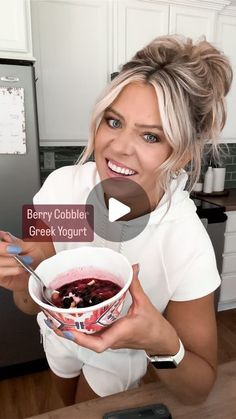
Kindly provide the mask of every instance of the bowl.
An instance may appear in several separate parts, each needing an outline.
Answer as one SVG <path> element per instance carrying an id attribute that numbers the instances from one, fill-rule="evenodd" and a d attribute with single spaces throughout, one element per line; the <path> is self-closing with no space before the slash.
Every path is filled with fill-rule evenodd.
<path id="1" fill-rule="evenodd" d="M 101 330 L 105 327 L 110 325 L 118 319 L 124 302 L 125 296 L 131 283 L 133 274 L 132 267 L 127 258 L 119 253 L 107 248 L 90 247 L 89 246 L 68 250 L 62 251 L 40 263 L 34 271 L 40 276 L 47 287 L 56 289 L 65 284 L 74 281 L 70 276 L 70 271 L 74 269 L 78 272 L 78 279 L 89 278 L 94 277 L 100 279 L 108 279 L 118 284 L 122 289 L 112 297 L 98 304 L 83 308 L 61 308 L 49 305 L 43 299 L 40 285 L 34 277 L 30 275 L 29 282 L 29 292 L 31 297 L 40 307 L 46 316 L 50 326 L 58 328 L 62 330 L 76 330 L 87 333 L 94 333 Z"/>

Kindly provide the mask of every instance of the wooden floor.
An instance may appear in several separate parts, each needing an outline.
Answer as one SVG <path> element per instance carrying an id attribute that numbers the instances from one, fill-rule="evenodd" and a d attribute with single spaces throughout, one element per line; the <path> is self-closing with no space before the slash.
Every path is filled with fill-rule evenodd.
<path id="1" fill-rule="evenodd" d="M 37 373 L 16 378 L 8 379 L 0 381 L 0 419 L 20 419 L 62 407 L 62 403 L 56 393 L 49 371 L 45 371 L 43 372 Z M 232 360 L 236 360 L 236 309 L 218 313 L 217 316 L 219 343 L 219 363 L 224 363 Z M 150 374 L 146 377 L 146 381 L 152 381 L 152 375 Z"/>

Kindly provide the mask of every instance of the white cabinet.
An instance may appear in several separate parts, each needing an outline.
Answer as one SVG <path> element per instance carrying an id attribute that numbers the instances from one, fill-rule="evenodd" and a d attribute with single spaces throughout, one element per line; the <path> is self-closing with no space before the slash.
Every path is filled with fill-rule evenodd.
<path id="1" fill-rule="evenodd" d="M 236 211 L 227 212 L 228 219 L 226 225 L 225 238 L 223 258 L 222 279 L 221 291 L 220 296 L 219 306 L 219 310 L 222 310 L 236 307 Z"/>
<path id="2" fill-rule="evenodd" d="M 204 34 L 209 41 L 216 42 L 228 53 L 232 62 L 236 62 L 236 51 L 234 47 L 234 43 L 236 28 L 236 17 L 220 14 L 230 0 L 212 0 L 208 1 L 196 0 L 103 0 L 31 0 L 33 41 L 33 52 L 36 59 L 37 93 L 39 120 L 40 145 L 83 145 L 87 143 L 90 112 L 97 97 L 110 78 L 111 73 L 119 70 L 121 65 L 133 56 L 135 52 L 157 36 L 172 33 L 179 33 L 197 39 Z M 235 86 L 229 98 L 229 116 L 222 142 L 230 138 L 236 142 L 236 120 L 234 116 L 234 103 L 236 99 Z"/>
<path id="3" fill-rule="evenodd" d="M 65 1 L 57 0 L 34 0 L 31 2 L 32 12 L 33 44 L 34 54 L 36 58 L 37 94 L 40 139 L 41 145 L 75 145 L 86 144 L 88 136 L 88 129 L 90 112 L 96 98 L 109 79 L 110 55 L 110 47 L 111 37 L 109 31 L 109 5 L 107 1 L 87 0 Z"/>
<path id="4" fill-rule="evenodd" d="M 174 5 L 170 5 L 170 16 L 169 33 L 173 34 L 178 33 L 191 37 L 195 40 L 199 39 L 202 35 L 206 36 L 207 40 L 213 41 L 214 37 L 214 32 L 216 17 L 216 11 L 211 9 L 206 9 L 199 7 L 186 6 Z"/>
<path id="5" fill-rule="evenodd" d="M 117 35 L 117 51 L 114 58 L 115 63 L 121 64 L 125 62 L 133 56 L 136 51 L 144 46 L 154 38 L 160 35 L 165 35 L 169 33 L 179 33 L 190 37 L 196 40 L 204 34 L 210 42 L 214 39 L 217 10 L 222 8 L 223 4 L 204 2 L 197 0 L 193 2 L 188 0 L 181 2 L 177 0 L 167 1 L 126 0 L 119 0 L 116 2 L 117 8 L 114 12 L 115 20 L 117 27 L 115 31 L 115 38 Z M 184 5 L 178 4 L 183 3 Z"/>
<path id="6" fill-rule="evenodd" d="M 114 11 L 116 26 L 114 26 L 114 66 L 116 69 L 132 57 L 136 52 L 147 44 L 153 39 L 158 36 L 167 34 L 169 26 L 169 6 L 168 2 L 163 3 L 142 1 L 138 0 L 119 0 L 116 4 L 117 8 Z"/>
<path id="7" fill-rule="evenodd" d="M 0 0 L 0 58 L 8 58 L 29 60 L 33 60 L 32 51 L 31 27 L 30 10 L 30 0 Z"/>
<path id="8" fill-rule="evenodd" d="M 110 78 L 110 74 L 115 71 L 140 48 L 151 39 L 157 36 L 168 32 L 168 4 L 157 5 L 135 0 L 128 1 L 90 0 L 78 0 L 74 1 L 64 0 L 31 0 L 32 16 L 33 49 L 36 59 L 37 97 L 39 121 L 39 132 L 41 145 L 83 145 L 87 144 L 90 113 L 96 99 Z"/>
<path id="9" fill-rule="evenodd" d="M 236 49 L 235 45 L 236 33 L 236 6 L 234 7 L 227 8 L 218 16 L 217 29 L 217 45 L 224 51 L 226 55 L 230 58 L 233 69 L 234 75 L 232 86 L 227 98 L 228 115 L 225 127 L 222 132 L 221 137 L 223 142 L 236 142 L 236 120 L 235 115 L 236 93 L 236 80 L 235 76 L 236 72 Z"/>

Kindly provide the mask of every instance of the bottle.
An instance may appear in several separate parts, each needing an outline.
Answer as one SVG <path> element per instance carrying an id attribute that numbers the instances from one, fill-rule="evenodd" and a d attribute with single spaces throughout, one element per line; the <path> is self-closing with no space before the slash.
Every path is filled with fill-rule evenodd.
<path id="1" fill-rule="evenodd" d="M 203 188 L 203 192 L 206 193 L 212 193 L 213 189 L 213 170 L 211 166 L 209 166 L 205 175 Z"/>

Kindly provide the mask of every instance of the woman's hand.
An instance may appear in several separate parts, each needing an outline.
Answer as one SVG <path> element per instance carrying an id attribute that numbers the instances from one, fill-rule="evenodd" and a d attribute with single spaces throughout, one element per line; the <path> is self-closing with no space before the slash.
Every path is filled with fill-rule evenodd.
<path id="1" fill-rule="evenodd" d="M 24 270 L 14 258 L 16 254 L 22 257 L 26 264 L 30 264 L 34 268 L 43 260 L 47 257 L 45 250 L 41 243 L 28 242 L 24 242 L 23 240 L 16 238 L 9 233 L 8 232 L 0 231 L 0 286 L 13 291 L 23 291 L 27 290 L 29 274 Z M 48 246 L 51 243 L 47 243 Z"/>
<path id="2" fill-rule="evenodd" d="M 116 349 L 123 348 L 144 349 L 151 354 L 173 354 L 178 352 L 179 346 L 178 338 L 174 328 L 170 324 L 153 305 L 143 290 L 139 282 L 137 265 L 133 265 L 133 279 L 129 290 L 132 297 L 132 304 L 126 316 L 118 320 L 109 327 L 98 333 L 90 335 L 77 331 L 64 332 L 58 329 L 54 330 L 58 335 L 74 341 L 81 346 L 86 347 L 97 352 L 104 352 L 107 348 Z"/>

